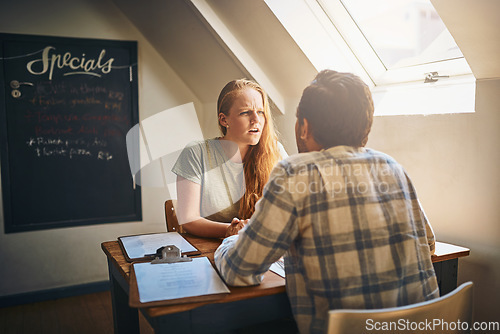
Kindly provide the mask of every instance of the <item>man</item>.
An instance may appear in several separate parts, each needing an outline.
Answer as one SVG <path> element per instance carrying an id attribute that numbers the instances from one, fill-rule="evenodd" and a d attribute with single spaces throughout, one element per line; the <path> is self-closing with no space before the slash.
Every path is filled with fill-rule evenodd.
<path id="1" fill-rule="evenodd" d="M 280 162 L 272 172 L 261 200 L 257 203 L 255 212 L 248 223 L 237 236 L 226 238 L 215 254 L 215 263 L 225 281 L 231 285 L 259 285 L 262 276 L 274 262 L 284 255 L 287 292 L 295 319 L 301 333 L 325 333 L 328 309 L 365 309 L 401 306 L 436 298 L 439 292 L 431 257 L 434 250 L 434 235 L 417 198 L 414 187 L 402 167 L 388 155 L 365 148 L 373 118 L 373 104 L 369 88 L 355 75 L 326 70 L 319 73 L 314 80 L 304 91 L 297 110 L 296 137 L 299 153 Z"/>

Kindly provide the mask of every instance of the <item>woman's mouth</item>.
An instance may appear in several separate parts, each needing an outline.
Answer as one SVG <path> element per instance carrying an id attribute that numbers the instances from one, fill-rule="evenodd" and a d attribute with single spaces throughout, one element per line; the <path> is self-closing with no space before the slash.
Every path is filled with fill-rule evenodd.
<path id="1" fill-rule="evenodd" d="M 248 131 L 248 132 L 253 134 L 257 134 L 261 132 L 260 131 L 258 128 L 253 128 Z"/>

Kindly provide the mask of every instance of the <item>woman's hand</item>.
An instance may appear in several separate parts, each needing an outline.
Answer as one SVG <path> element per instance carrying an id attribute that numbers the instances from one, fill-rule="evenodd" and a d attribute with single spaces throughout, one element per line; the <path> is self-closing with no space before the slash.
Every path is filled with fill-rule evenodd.
<path id="1" fill-rule="evenodd" d="M 249 219 L 247 219 L 241 220 L 237 218 L 233 218 L 232 222 L 231 223 L 227 228 L 225 237 L 229 237 L 229 236 L 238 234 L 239 231 L 248 223 Z"/>

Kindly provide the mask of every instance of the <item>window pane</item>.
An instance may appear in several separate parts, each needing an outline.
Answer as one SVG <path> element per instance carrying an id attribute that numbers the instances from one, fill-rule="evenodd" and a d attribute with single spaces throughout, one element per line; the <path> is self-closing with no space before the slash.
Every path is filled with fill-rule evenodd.
<path id="1" fill-rule="evenodd" d="M 341 0 L 348 11 L 387 69 L 404 67 L 463 57 L 461 52 L 432 5 L 429 0 Z"/>

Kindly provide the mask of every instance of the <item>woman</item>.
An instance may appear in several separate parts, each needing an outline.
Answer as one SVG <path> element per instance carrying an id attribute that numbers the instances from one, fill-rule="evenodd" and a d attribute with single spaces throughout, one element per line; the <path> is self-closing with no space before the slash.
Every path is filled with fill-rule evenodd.
<path id="1" fill-rule="evenodd" d="M 263 188 L 274 165 L 287 156 L 281 144 L 277 142 L 277 137 L 271 117 L 267 95 L 257 83 L 243 79 L 230 81 L 220 93 L 217 104 L 218 122 L 222 137 L 191 143 L 184 149 L 172 170 L 177 176 L 177 215 L 179 222 L 187 232 L 204 237 L 223 237 L 235 234 L 244 226 L 253 213 L 255 204 L 262 195 Z"/>

